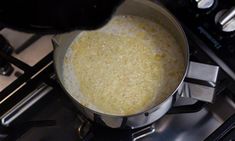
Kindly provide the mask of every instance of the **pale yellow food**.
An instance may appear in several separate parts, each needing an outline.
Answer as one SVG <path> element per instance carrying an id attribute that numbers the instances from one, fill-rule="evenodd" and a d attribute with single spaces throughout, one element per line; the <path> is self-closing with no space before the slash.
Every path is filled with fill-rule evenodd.
<path id="1" fill-rule="evenodd" d="M 164 27 L 149 20 L 133 16 L 116 16 L 105 26 L 99 30 L 80 33 L 67 50 L 63 67 L 64 84 L 68 92 L 77 100 L 82 104 L 92 109 L 103 113 L 115 115 L 129 115 L 141 112 L 152 106 L 160 103 L 173 92 L 180 82 L 183 74 L 184 67 L 183 54 L 175 39 Z"/>

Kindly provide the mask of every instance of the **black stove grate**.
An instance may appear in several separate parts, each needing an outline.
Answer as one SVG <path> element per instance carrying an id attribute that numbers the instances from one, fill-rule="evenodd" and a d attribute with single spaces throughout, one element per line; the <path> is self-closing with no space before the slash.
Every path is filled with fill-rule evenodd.
<path id="1" fill-rule="evenodd" d="M 4 89 L 0 92 L 0 101 L 4 101 L 0 103 L 0 115 L 1 115 L 7 111 L 8 109 L 12 107 L 23 98 L 27 95 L 27 91 L 31 91 L 36 80 L 32 81 L 32 77 L 46 66 L 51 63 L 52 63 L 52 52 L 50 53 L 40 61 L 32 67 L 12 56 L 9 56 L 0 51 L 0 57 L 6 60 L 10 63 L 16 66 L 24 71 L 24 74 L 20 75 L 17 79 Z M 53 69 L 53 67 L 52 65 L 48 67 Z M 43 80 L 45 78 L 38 78 L 36 79 L 41 79 Z M 29 86 L 25 85 L 26 82 Z M 16 91 L 14 91 L 18 89 L 20 90 Z M 25 91 L 26 92 L 21 92 L 21 91 Z"/>

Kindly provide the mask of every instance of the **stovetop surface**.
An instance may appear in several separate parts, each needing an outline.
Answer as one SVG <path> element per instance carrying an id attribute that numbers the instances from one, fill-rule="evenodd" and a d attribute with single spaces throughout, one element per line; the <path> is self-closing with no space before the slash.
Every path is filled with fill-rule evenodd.
<path id="1" fill-rule="evenodd" d="M 52 53 L 50 53 L 45 60 L 35 67 L 31 66 L 33 71 L 35 69 L 43 68 L 43 65 L 49 64 L 46 68 L 32 79 L 29 80 L 27 85 L 22 86 L 22 88 L 4 102 L 0 104 L 0 115 L 2 115 L 16 103 L 18 102 L 43 83 L 46 87 L 50 87 L 50 92 L 48 93 L 15 120 L 11 122 L 10 126 L 7 129 L 0 127 L 0 139 L 23 141 L 76 141 L 80 140 L 111 141 L 128 141 L 134 138 L 139 138 L 138 134 L 140 130 L 116 130 L 99 126 L 86 120 L 75 108 L 54 78 L 54 72 L 52 58 Z M 145 127 L 141 130 L 144 134 L 148 134 L 147 129 L 151 129 L 151 134 L 138 140 L 153 141 L 159 140 L 164 141 L 199 141 L 205 139 L 235 113 L 235 86 L 232 73 L 228 74 L 226 69 L 222 68 L 220 77 L 218 83 L 223 85 L 217 93 L 215 101 L 211 104 L 205 103 L 194 112 L 184 113 L 170 112 L 150 126 Z M 191 60 L 209 64 L 218 64 L 217 60 L 212 57 L 208 57 L 208 54 L 204 52 L 207 47 L 215 53 L 231 70 L 235 70 L 234 54 L 235 52 L 234 45 L 235 33 L 223 33 L 214 25 L 213 16 L 222 9 L 231 7 L 231 5 L 234 5 L 233 1 L 229 1 L 215 0 L 216 2 L 212 9 L 207 11 L 195 9 L 197 8 L 191 5 L 193 0 L 186 1 L 184 0 L 164 0 L 163 2 L 181 22 L 186 32 L 189 42 L 190 48 Z M 191 99 L 181 98 L 177 100 L 176 105 L 188 105 L 193 104 L 198 101 Z M 10 87 L 3 90 L 4 94 L 13 90 Z M 33 75 L 31 70 L 26 74 Z M 22 76 L 22 79 L 28 80 L 27 77 Z M 0 99 L 4 99 L 4 95 L 0 95 Z M 235 139 L 227 137 L 226 140 Z M 195 35 L 200 41 L 194 38 Z M 86 125 L 84 129 L 84 122 Z"/>
<path id="2" fill-rule="evenodd" d="M 117 130 L 98 126 L 92 123 L 90 129 L 92 130 L 91 134 L 85 134 L 78 132 L 78 129 L 84 121 L 79 119 L 84 117 L 74 108 L 72 104 L 60 88 L 56 88 L 49 93 L 42 99 L 16 120 L 12 125 L 10 129 L 10 133 L 6 140 L 29 141 L 63 141 L 67 140 L 72 141 L 84 140 L 95 141 L 131 141 L 134 133 L 139 130 Z M 143 138 L 139 139 L 141 141 L 154 141 L 158 140 L 165 141 L 198 141 L 203 140 L 207 137 L 224 122 L 224 120 L 231 116 L 235 111 L 235 107 L 230 104 L 231 100 L 221 94 L 214 104 L 209 104 L 204 108 L 198 112 L 181 114 L 168 114 L 164 116 L 158 121 L 156 121 L 153 125 L 155 132 Z M 194 103 L 194 100 L 180 98 L 176 104 L 180 105 L 185 104 Z M 222 110 L 227 108 L 227 111 Z M 222 106 L 219 108 L 215 106 Z"/>
<path id="3" fill-rule="evenodd" d="M 100 141 L 128 141 L 133 140 L 134 135 L 140 130 L 116 130 L 99 126 L 89 122 L 88 130 L 84 128 L 81 133 L 78 130 L 84 122 L 83 116 L 75 108 L 61 88 L 54 77 L 48 81 L 47 76 L 54 76 L 53 64 L 50 64 L 47 69 L 41 72 L 38 77 L 45 84 L 54 89 L 28 110 L 21 115 L 18 119 L 12 122 L 10 128 L 6 131 L 7 135 L 6 140 L 31 141 L 31 140 L 40 141 L 49 141 L 82 140 L 93 141 L 91 140 Z M 157 140 L 168 141 L 170 140 L 175 141 L 181 140 L 182 141 L 196 141 L 203 140 L 207 137 L 227 120 L 231 115 L 235 113 L 235 105 L 233 100 L 229 96 L 234 94 L 228 90 L 218 94 L 216 99 L 213 104 L 207 104 L 196 112 L 189 113 L 173 114 L 168 113 L 150 127 L 156 130 L 148 136 L 138 139 L 145 141 L 153 141 Z M 202 62 L 203 61 L 210 64 L 215 64 L 203 51 L 197 49 L 190 41 L 191 60 Z M 176 105 L 187 105 L 194 104 L 196 100 L 184 98 L 177 99 Z M 38 83 L 30 83 L 29 87 L 33 87 L 41 83 L 40 81 L 36 81 Z M 49 55 L 49 59 L 50 57 L 52 54 Z M 37 80 L 37 77 L 34 78 Z"/>

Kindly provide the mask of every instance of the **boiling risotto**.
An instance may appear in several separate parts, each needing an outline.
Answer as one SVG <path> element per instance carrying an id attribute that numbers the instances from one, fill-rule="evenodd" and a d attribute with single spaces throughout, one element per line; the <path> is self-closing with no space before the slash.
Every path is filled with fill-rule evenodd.
<path id="1" fill-rule="evenodd" d="M 134 16 L 115 16 L 109 23 L 100 29 L 92 31 L 84 31 L 79 34 L 67 50 L 64 60 L 63 69 L 64 85 L 68 92 L 83 105 L 100 112 L 113 115 L 129 115 L 141 112 L 152 106 L 160 103 L 174 91 L 180 82 L 184 71 L 184 57 L 182 52 L 174 37 L 161 25 L 146 19 Z"/>

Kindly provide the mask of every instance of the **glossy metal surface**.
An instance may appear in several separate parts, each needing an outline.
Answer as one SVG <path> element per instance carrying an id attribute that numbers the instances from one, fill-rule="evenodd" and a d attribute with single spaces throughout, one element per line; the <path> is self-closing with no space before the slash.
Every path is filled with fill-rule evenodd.
<path id="1" fill-rule="evenodd" d="M 187 77 L 197 79 L 199 79 L 203 81 L 209 82 L 212 86 L 215 85 L 219 71 L 219 67 L 217 66 L 205 64 L 194 62 L 190 62 L 190 66 L 187 74 Z"/>
<path id="2" fill-rule="evenodd" d="M 127 116 L 116 116 L 108 115 L 101 113 L 99 113 L 81 105 L 77 100 L 73 98 L 73 96 L 68 94 L 71 98 L 77 107 L 85 116 L 94 121 L 112 128 L 128 128 L 132 129 L 145 126 L 152 123 L 160 118 L 171 108 L 174 103 L 176 99 L 176 95 L 182 91 L 184 85 L 183 81 L 187 71 L 189 60 L 189 53 L 188 44 L 184 33 L 182 29 L 176 20 L 172 17 L 170 13 L 159 5 L 149 1 L 135 0 L 126 0 L 117 10 L 115 14 L 118 15 L 131 15 L 140 16 L 160 23 L 166 27 L 175 37 L 182 48 L 182 52 L 184 53 L 185 58 L 185 62 L 181 62 L 185 64 L 185 74 L 181 82 L 176 90 L 164 101 L 160 105 L 156 105 L 152 108 L 144 112 L 133 115 Z M 80 31 L 70 33 L 66 34 L 57 36 L 53 39 L 53 43 L 55 47 L 54 57 L 56 72 L 59 79 L 63 87 L 62 66 L 64 56 L 68 47 L 76 36 L 78 35 Z"/>
<path id="3" fill-rule="evenodd" d="M 213 102 L 216 88 L 216 83 L 219 73 L 219 67 L 217 66 L 200 63 L 194 62 L 190 62 L 188 72 L 186 77 L 189 78 L 196 80 L 194 81 L 196 82 L 191 82 L 189 81 L 184 83 L 183 91 L 182 92 L 181 96 L 185 97 L 192 98 L 202 101 L 209 102 Z"/>

